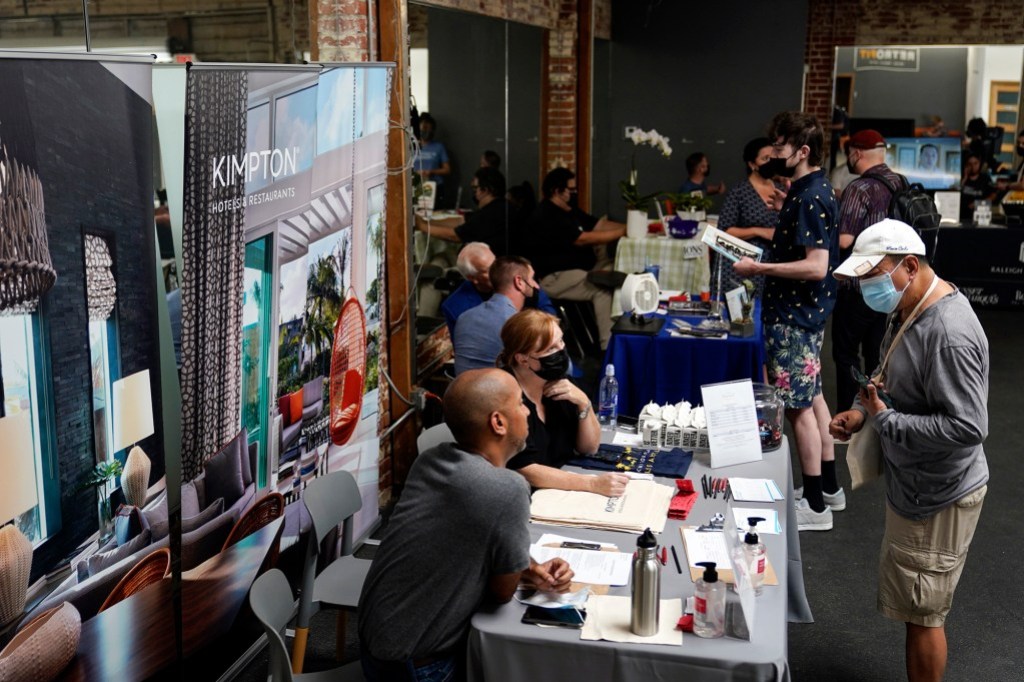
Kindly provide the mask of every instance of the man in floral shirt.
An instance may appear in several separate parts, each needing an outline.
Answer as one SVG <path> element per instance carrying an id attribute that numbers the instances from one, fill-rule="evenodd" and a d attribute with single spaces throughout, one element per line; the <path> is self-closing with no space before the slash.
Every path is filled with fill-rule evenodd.
<path id="1" fill-rule="evenodd" d="M 826 174 L 822 169 L 824 133 L 814 116 L 797 112 L 782 112 L 773 119 L 768 132 L 774 148 L 771 163 L 777 176 L 792 179 L 788 193 L 777 191 L 775 207 L 781 211 L 772 244 L 771 262 L 759 263 L 747 258 L 734 264 L 735 271 L 742 276 L 765 275 L 763 314 L 768 379 L 779 391 L 786 405 L 786 414 L 794 433 L 803 475 L 803 489 L 798 491 L 797 517 L 799 530 L 827 531 L 833 527 L 832 512 L 845 508 L 845 495 L 837 484 L 833 440 L 828 431 L 830 415 L 821 390 L 820 353 L 827 319 L 835 304 L 837 283 L 831 274 L 839 262 L 838 205 Z"/>

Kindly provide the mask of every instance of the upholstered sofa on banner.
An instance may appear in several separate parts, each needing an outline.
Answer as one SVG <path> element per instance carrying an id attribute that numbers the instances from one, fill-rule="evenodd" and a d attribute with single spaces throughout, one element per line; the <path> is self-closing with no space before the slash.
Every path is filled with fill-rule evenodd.
<path id="1" fill-rule="evenodd" d="M 182 570 L 192 569 L 219 552 L 236 522 L 256 501 L 255 475 L 257 450 L 256 444 L 246 445 L 247 433 L 244 429 L 205 462 L 203 473 L 196 479 L 182 486 Z M 63 602 L 71 602 L 79 612 L 83 621 L 93 617 L 117 583 L 137 562 L 155 550 L 169 545 L 169 528 L 166 492 L 159 495 L 142 510 L 142 528 L 139 534 L 119 546 L 115 537 L 91 555 L 72 567 L 71 574 L 22 621 L 27 624 L 37 615 Z"/>

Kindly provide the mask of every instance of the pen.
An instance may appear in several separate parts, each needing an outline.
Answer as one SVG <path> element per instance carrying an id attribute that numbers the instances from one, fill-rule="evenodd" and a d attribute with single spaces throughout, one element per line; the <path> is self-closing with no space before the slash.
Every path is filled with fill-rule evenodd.
<path id="1" fill-rule="evenodd" d="M 672 546 L 672 553 L 673 557 L 678 573 L 682 574 L 681 566 L 676 550 L 674 546 Z"/>

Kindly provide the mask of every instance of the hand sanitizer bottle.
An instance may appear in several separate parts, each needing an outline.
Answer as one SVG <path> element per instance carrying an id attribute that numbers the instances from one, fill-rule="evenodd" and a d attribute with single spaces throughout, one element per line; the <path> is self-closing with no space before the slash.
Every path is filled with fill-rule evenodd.
<path id="1" fill-rule="evenodd" d="M 715 562 L 701 562 L 696 565 L 705 566 L 703 577 L 696 581 L 694 591 L 694 619 L 693 630 L 696 635 L 703 638 L 719 638 L 724 635 L 725 625 L 725 615 L 726 593 L 725 585 L 719 581 Z"/>
<path id="2" fill-rule="evenodd" d="M 757 523 L 766 520 L 760 517 L 748 517 L 749 528 L 744 538 L 743 555 L 753 589 L 756 595 L 762 594 L 766 565 L 766 552 L 764 544 L 760 540 L 756 528 Z"/>

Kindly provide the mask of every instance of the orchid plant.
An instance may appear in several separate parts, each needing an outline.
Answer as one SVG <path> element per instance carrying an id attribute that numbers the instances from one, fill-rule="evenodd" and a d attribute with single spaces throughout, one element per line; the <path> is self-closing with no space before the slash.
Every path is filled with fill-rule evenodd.
<path id="1" fill-rule="evenodd" d="M 645 195 L 639 195 L 636 163 L 635 159 L 637 148 L 645 144 L 658 149 L 664 157 L 670 158 L 672 150 L 669 144 L 669 138 L 660 134 L 655 130 L 645 131 L 635 127 L 628 137 L 634 145 L 631 160 L 631 169 L 628 179 L 620 182 L 622 197 L 628 210 L 646 210 L 650 201 L 661 193 L 660 191 Z"/>

